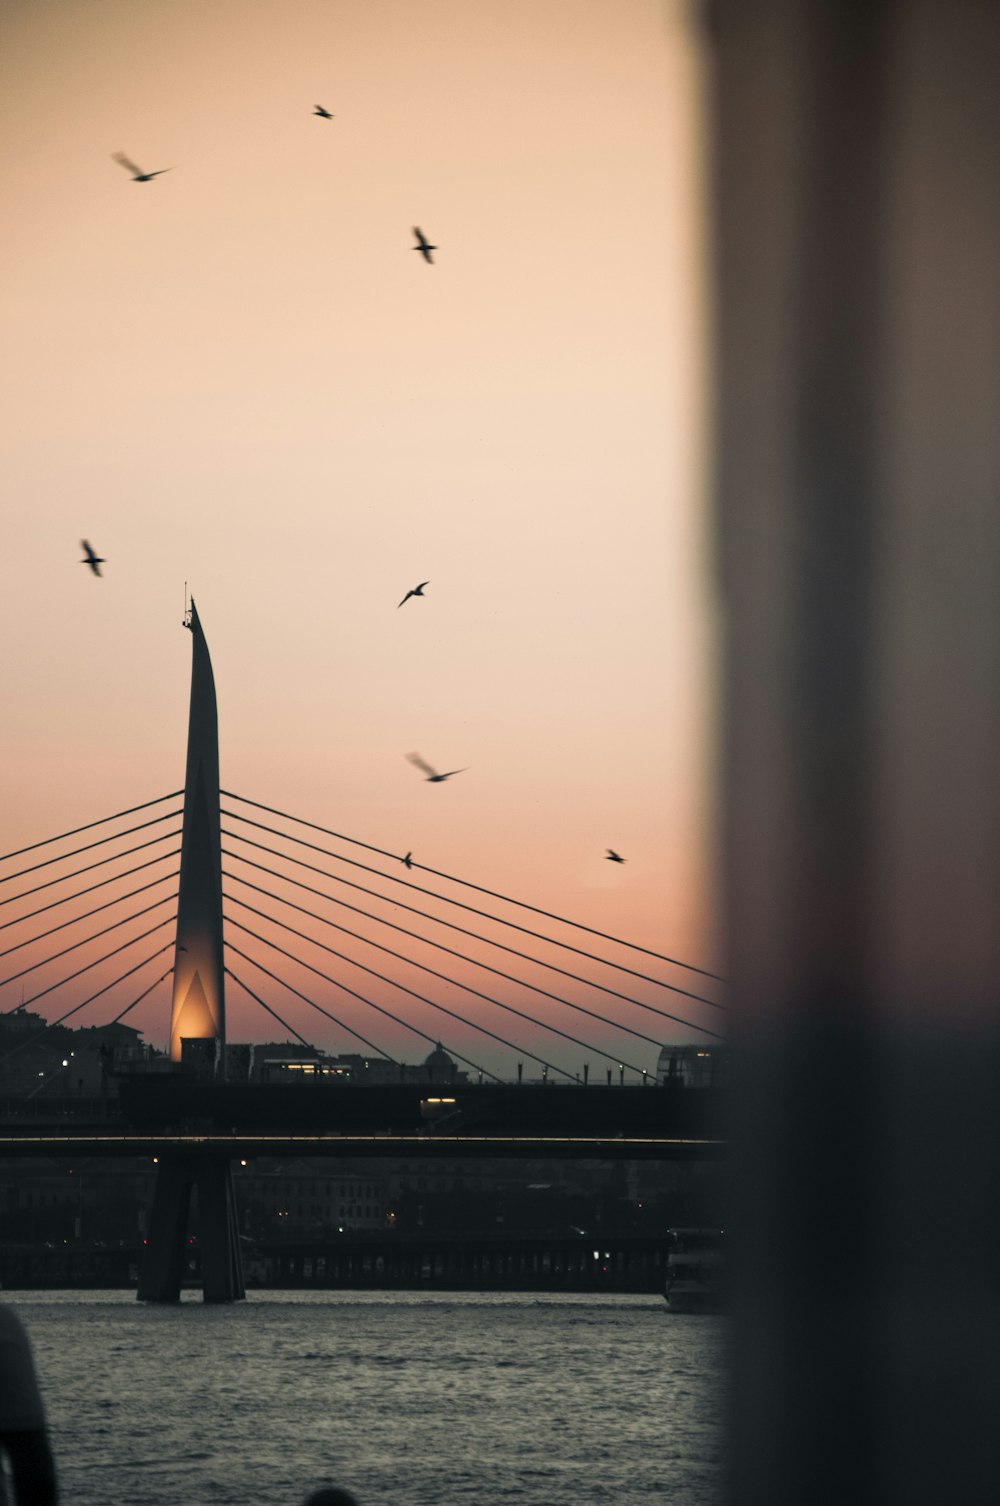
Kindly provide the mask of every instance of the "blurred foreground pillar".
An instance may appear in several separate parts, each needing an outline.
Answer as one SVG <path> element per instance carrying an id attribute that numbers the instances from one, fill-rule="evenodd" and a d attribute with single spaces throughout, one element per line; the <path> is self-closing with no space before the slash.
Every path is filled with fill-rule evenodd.
<path id="1" fill-rule="evenodd" d="M 724 886 L 740 1085 L 732 1133 L 737 1270 L 730 1500 L 741 1506 L 856 1506 L 1000 1500 L 1000 1212 L 1000 31 L 1000 5 L 986 0 L 718 0 L 711 15 L 716 259 L 717 497 L 725 630 Z"/>
<path id="2" fill-rule="evenodd" d="M 188 1261 L 192 1253 L 187 1234 L 192 1192 L 197 1191 L 200 1225 L 199 1254 L 203 1294 L 205 1303 L 229 1303 L 245 1298 L 241 1248 L 229 1157 L 201 1153 L 172 1155 L 162 1159 L 157 1172 L 151 1216 L 140 1269 L 137 1300 L 152 1303 L 178 1303 L 188 1275 Z"/>

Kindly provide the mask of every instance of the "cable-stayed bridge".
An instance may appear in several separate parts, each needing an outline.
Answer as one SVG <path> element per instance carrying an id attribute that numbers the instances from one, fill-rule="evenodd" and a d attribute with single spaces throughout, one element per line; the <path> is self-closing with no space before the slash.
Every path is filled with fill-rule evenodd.
<path id="1" fill-rule="evenodd" d="M 660 1049 L 665 1033 L 679 1026 L 712 1042 L 725 1040 L 724 1032 L 693 1016 L 698 1005 L 720 1012 L 723 1004 L 666 978 L 667 968 L 712 975 L 410 861 L 404 877 L 387 869 L 401 858 L 311 823 L 268 810 L 268 822 L 243 813 L 268 809 L 236 795 L 226 795 L 222 816 L 226 977 L 269 1018 L 306 1047 L 317 1016 L 367 1053 L 401 1067 L 401 1042 L 440 1044 L 480 1080 L 506 1081 L 475 1053 L 475 1038 L 510 1052 L 510 1079 L 525 1061 L 545 1080 L 582 1081 L 580 1062 L 641 1081 L 650 1071 L 630 1058 L 629 1041 Z M 119 1023 L 143 1005 L 164 1007 L 176 926 L 180 811 L 176 792 L 5 856 L 0 877 L 0 986 L 21 991 L 7 1011 L 39 1009 L 53 1026 L 70 1022 Z M 302 827 L 383 858 L 381 868 L 296 832 Z M 589 1020 L 614 1032 L 615 1050 L 577 1033 Z M 473 1008 L 488 1005 L 502 1030 L 475 1016 Z M 536 1041 L 541 1032 L 566 1051 L 548 1051 Z M 584 944 L 591 936 L 606 944 L 603 955 Z M 527 996 L 539 1001 L 532 1010 L 510 1002 Z M 515 988 L 503 998 L 493 978 Z M 547 920 L 562 936 L 537 929 Z M 407 999 L 424 1008 L 407 1016 Z M 456 995 L 464 1010 L 441 1002 Z M 515 908 L 536 922 L 510 918 Z M 319 990 L 337 1009 L 317 1002 Z M 430 1031 L 415 1021 L 444 1024 Z M 518 1039 L 516 1021 L 529 1029 Z"/>
<path id="2" fill-rule="evenodd" d="M 204 636 L 192 603 L 193 667 L 186 786 L 0 857 L 0 988 L 7 1018 L 0 1067 L 9 1077 L 40 1039 L 70 1025 L 136 1023 L 160 1033 L 169 1006 L 171 1070 L 121 1078 L 125 1125 L 0 1135 L 0 1153 L 163 1154 L 142 1297 L 170 1301 L 174 1286 L 171 1254 L 184 1231 L 191 1188 L 197 1184 L 202 1210 L 214 1207 L 218 1260 L 206 1262 L 206 1298 L 242 1296 L 228 1157 L 247 1154 L 437 1154 L 710 1155 L 719 1144 L 714 1095 L 691 1095 L 678 1082 L 655 1087 L 649 1051 L 680 1030 L 713 1045 L 725 1040 L 721 979 L 707 971 L 320 824 L 219 786 L 214 682 Z M 230 1071 L 225 1012 L 237 1002 L 271 1033 L 275 1023 L 314 1057 L 316 1080 L 294 1086 L 249 1084 Z M 333 1027 L 364 1082 L 320 1066 L 314 1036 Z M 201 1079 L 181 1071 L 185 1040 L 203 1045 Z"/>

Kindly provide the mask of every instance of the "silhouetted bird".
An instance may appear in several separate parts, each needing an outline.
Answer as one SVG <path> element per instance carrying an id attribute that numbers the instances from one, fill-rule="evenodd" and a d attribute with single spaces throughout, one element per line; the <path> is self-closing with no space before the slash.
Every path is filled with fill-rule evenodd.
<path id="1" fill-rule="evenodd" d="M 330 120 L 334 118 L 333 114 L 320 105 L 316 105 L 314 109 L 314 115 L 325 119 Z"/>
<path id="2" fill-rule="evenodd" d="M 424 581 L 415 588 L 409 590 L 398 605 L 399 608 L 411 597 L 423 597 L 423 589 L 430 581 Z"/>
<path id="3" fill-rule="evenodd" d="M 409 761 L 424 772 L 429 782 L 441 782 L 466 769 L 461 769 L 444 773 L 439 773 L 416 753 L 411 753 L 407 755 Z"/>
<path id="4" fill-rule="evenodd" d="M 80 561 L 91 569 L 96 576 L 101 576 L 100 565 L 106 561 L 103 557 L 98 557 L 87 540 L 81 540 L 81 546 L 85 551 L 86 558 Z"/>
<path id="5" fill-rule="evenodd" d="M 128 170 L 132 175 L 134 182 L 146 182 L 172 169 L 164 169 L 146 173 L 126 156 L 120 152 L 113 155 L 113 159 Z"/>
<path id="6" fill-rule="evenodd" d="M 417 244 L 413 249 L 418 250 L 422 255 L 426 262 L 433 264 L 433 259 L 430 253 L 439 248 L 428 242 L 422 231 L 417 227 L 413 227 L 413 232 L 417 239 Z"/>
<path id="7" fill-rule="evenodd" d="M 412 852 L 409 850 L 402 860 L 403 864 L 409 869 L 412 869 Z"/>
<path id="8" fill-rule="evenodd" d="M 607 852 L 606 860 L 618 863 L 624 863 L 626 860 L 615 851 L 609 848 Z"/>

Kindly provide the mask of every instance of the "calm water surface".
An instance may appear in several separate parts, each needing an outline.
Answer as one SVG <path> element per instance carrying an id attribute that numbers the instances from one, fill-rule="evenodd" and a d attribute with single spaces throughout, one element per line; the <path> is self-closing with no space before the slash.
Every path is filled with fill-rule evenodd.
<path id="1" fill-rule="evenodd" d="M 30 1330 L 49 1414 L 64 1501 L 73 1506 L 218 1506 L 297 1506 L 309 1489 L 334 1482 L 354 1491 L 363 1506 L 433 1506 L 461 1502 L 575 1506 L 577 1502 L 656 1503 L 672 1506 L 716 1506 L 720 1496 L 726 1326 L 720 1318 L 670 1315 L 658 1297 L 370 1293 L 256 1293 L 233 1307 L 204 1307 L 198 1298 L 172 1308 L 139 1305 L 130 1292 L 107 1293 L 6 1293 Z"/>

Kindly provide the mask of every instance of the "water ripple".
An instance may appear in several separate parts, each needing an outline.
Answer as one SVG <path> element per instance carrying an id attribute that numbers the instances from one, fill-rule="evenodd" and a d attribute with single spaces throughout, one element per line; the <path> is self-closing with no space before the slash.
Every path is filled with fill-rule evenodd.
<path id="1" fill-rule="evenodd" d="M 354 1491 L 364 1506 L 440 1506 L 441 1500 L 472 1506 L 574 1506 L 580 1501 L 628 1506 L 715 1506 L 721 1495 L 721 1430 L 725 1377 L 725 1325 L 713 1317 L 678 1321 L 647 1297 L 424 1296 L 418 1293 L 254 1293 L 245 1304 L 218 1309 L 187 1298 L 176 1308 L 142 1307 L 129 1293 L 10 1293 L 32 1334 L 57 1454 L 63 1498 L 79 1506 L 147 1506 L 153 1490 L 158 1506 L 296 1506 L 311 1488 L 334 1481 Z"/>

